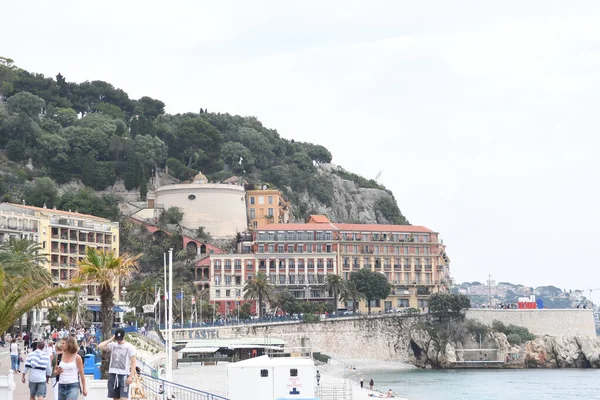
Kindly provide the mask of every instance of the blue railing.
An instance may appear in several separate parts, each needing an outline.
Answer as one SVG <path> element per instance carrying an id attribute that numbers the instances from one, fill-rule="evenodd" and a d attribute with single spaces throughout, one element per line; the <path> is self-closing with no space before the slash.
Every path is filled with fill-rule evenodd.
<path id="1" fill-rule="evenodd" d="M 227 398 L 217 395 L 161 379 L 142 373 L 141 375 L 141 384 L 147 398 L 157 400 L 161 399 L 194 400 L 228 400 Z"/>

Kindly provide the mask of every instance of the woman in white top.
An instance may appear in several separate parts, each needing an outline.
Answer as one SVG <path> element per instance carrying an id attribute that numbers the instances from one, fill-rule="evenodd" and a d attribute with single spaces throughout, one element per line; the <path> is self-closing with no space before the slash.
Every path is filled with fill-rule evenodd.
<path id="1" fill-rule="evenodd" d="M 19 357 L 20 353 L 18 345 L 16 341 L 17 340 L 13 338 L 10 345 L 10 347 L 11 369 L 15 372 L 20 372 L 19 365 Z"/>
<path id="2" fill-rule="evenodd" d="M 83 361 L 78 354 L 77 356 L 78 346 L 75 338 L 71 336 L 62 340 L 61 345 L 63 352 L 60 361 L 55 370 L 57 376 L 58 386 L 58 400 L 77 400 L 80 392 L 87 397 L 87 387 L 84 372 Z"/>

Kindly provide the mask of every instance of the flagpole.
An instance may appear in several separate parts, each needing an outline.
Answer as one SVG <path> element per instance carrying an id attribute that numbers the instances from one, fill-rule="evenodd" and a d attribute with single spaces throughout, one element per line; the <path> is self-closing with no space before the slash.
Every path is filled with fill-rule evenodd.
<path id="1" fill-rule="evenodd" d="M 167 380 L 172 382 L 172 373 L 173 367 L 172 363 L 173 329 L 173 267 L 173 250 L 172 247 L 169 251 L 169 298 L 168 302 L 169 306 L 168 339 L 169 349 L 168 347 L 169 355 L 169 359 L 167 365 Z"/>
<path id="2" fill-rule="evenodd" d="M 181 318 L 181 325 L 180 325 L 182 329 L 184 328 L 183 313 L 183 296 L 184 298 L 183 290 L 184 289 L 180 288 L 180 300 Z"/>

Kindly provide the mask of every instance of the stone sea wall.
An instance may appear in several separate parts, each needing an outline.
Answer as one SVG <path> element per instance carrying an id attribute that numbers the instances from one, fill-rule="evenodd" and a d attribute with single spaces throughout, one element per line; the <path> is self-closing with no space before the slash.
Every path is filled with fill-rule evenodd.
<path id="1" fill-rule="evenodd" d="M 537 336 L 549 335 L 552 336 L 578 336 L 576 335 L 595 337 L 596 335 L 594 323 L 593 310 L 589 309 L 543 309 L 521 310 L 483 309 L 469 309 L 466 313 L 466 318 L 477 320 L 489 326 L 497 319 L 507 325 L 511 324 L 527 328 L 533 334 Z"/>

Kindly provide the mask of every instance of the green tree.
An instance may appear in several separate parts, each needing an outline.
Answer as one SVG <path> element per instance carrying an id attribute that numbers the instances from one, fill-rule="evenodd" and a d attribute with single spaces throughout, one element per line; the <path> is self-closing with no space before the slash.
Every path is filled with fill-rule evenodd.
<path id="1" fill-rule="evenodd" d="M 357 314 L 356 313 L 358 306 L 358 302 L 366 299 L 365 295 L 360 291 L 355 281 L 345 281 L 344 289 L 341 293 L 341 300 L 345 303 L 352 302 L 353 306 L 353 314 Z"/>
<path id="2" fill-rule="evenodd" d="M 58 191 L 54 182 L 49 177 L 42 177 L 36 179 L 33 184 L 27 186 L 25 193 L 25 199 L 27 204 L 39 207 L 45 206 L 51 208 L 56 205 L 58 198 Z"/>
<path id="3" fill-rule="evenodd" d="M 69 287 L 53 287 L 50 285 L 36 285 L 30 278 L 20 277 L 8 277 L 3 268 L 0 268 L 0 331 L 5 332 L 23 315 L 43 302 L 51 300 L 56 296 L 74 291 L 77 288 Z"/>
<path id="4" fill-rule="evenodd" d="M 350 280 L 355 283 L 359 291 L 364 295 L 367 302 L 368 309 L 368 313 L 371 314 L 371 301 L 385 299 L 390 294 L 391 288 L 385 276 L 378 272 L 363 268 L 363 269 L 351 273 Z"/>
<path id="5" fill-rule="evenodd" d="M 297 314 L 303 312 L 301 302 L 297 298 L 293 296 L 291 292 L 287 290 L 282 290 L 284 291 L 277 292 L 272 302 L 274 306 L 289 314 Z"/>
<path id="6" fill-rule="evenodd" d="M 221 151 L 221 157 L 226 164 L 228 164 L 232 171 L 240 174 L 243 170 L 250 171 L 254 164 L 254 158 L 251 153 L 243 144 L 234 142 L 228 142 L 223 145 Z"/>
<path id="7" fill-rule="evenodd" d="M 270 281 L 268 276 L 262 272 L 258 272 L 254 277 L 247 281 L 243 289 L 245 300 L 257 300 L 257 314 L 260 320 L 262 316 L 262 306 L 264 301 L 270 301 L 275 299 L 275 290 L 273 285 Z"/>
<path id="8" fill-rule="evenodd" d="M 131 307 L 141 308 L 143 305 L 155 303 L 155 295 L 156 285 L 162 286 L 162 281 L 160 281 L 159 277 L 155 275 L 150 275 L 143 278 L 139 276 L 130 283 L 127 287 L 127 300 Z"/>
<path id="9" fill-rule="evenodd" d="M 45 167 L 49 175 L 61 183 L 65 183 L 69 181 L 72 175 L 69 166 L 69 157 L 70 147 L 67 139 L 57 134 L 44 134 L 38 138 L 36 147 L 33 153 L 33 160 L 36 165 Z"/>
<path id="10" fill-rule="evenodd" d="M 2 103 L 3 97 L 12 92 L 14 88 L 13 83 L 16 77 L 16 67 L 13 60 L 9 58 L 4 57 L 0 57 L 0 103 Z"/>
<path id="11" fill-rule="evenodd" d="M 437 293 L 432 295 L 429 300 L 429 312 L 438 316 L 442 319 L 454 318 L 461 316 L 462 311 L 470 308 L 471 306 L 469 297 L 463 294 L 455 294 Z"/>
<path id="12" fill-rule="evenodd" d="M 97 285 L 100 293 L 101 307 L 102 330 L 103 340 L 105 340 L 111 336 L 111 332 L 114 321 L 114 315 L 113 311 L 114 299 L 113 286 L 115 282 L 127 281 L 133 273 L 138 271 L 138 261 L 142 254 L 133 256 L 127 253 L 117 256 L 114 252 L 97 249 L 92 247 L 88 247 L 85 258 L 79 261 L 77 270 L 73 282 L 79 285 Z M 104 358 L 103 363 L 103 374 L 107 374 L 108 368 L 106 354 L 103 354 Z"/>
<path id="13" fill-rule="evenodd" d="M 33 94 L 26 92 L 19 92 L 9 98 L 7 102 L 8 111 L 12 114 L 23 114 L 36 121 L 42 112 L 45 106 L 45 101 L 41 98 Z"/>
<path id="14" fill-rule="evenodd" d="M 176 133 L 176 140 L 169 148 L 170 153 L 179 157 L 189 167 L 195 165 L 200 168 L 205 167 L 210 171 L 215 161 L 219 159 L 220 149 L 221 151 L 222 135 L 212 125 L 200 118 L 185 118 L 178 127 Z"/>
<path id="15" fill-rule="evenodd" d="M 184 215 L 182 211 L 179 207 L 170 207 L 162 213 L 160 217 L 161 221 L 167 224 L 179 224 L 181 221 Z"/>
<path id="16" fill-rule="evenodd" d="M 54 108 L 52 113 L 47 116 L 63 127 L 73 126 L 78 120 L 77 112 L 71 108 Z"/>
<path id="17" fill-rule="evenodd" d="M 328 274 L 325 278 L 325 284 L 324 289 L 328 292 L 333 295 L 333 310 L 337 312 L 337 304 L 339 297 L 340 293 L 343 293 L 346 288 L 346 282 L 341 276 L 334 274 Z"/>
<path id="18" fill-rule="evenodd" d="M 127 168 L 126 173 L 124 179 L 124 185 L 127 190 L 132 190 L 138 187 L 141 181 L 141 172 L 140 163 L 134 151 L 133 150 L 128 153 L 127 160 Z"/>
<path id="19" fill-rule="evenodd" d="M 400 225 L 409 225 L 408 221 L 402 214 L 396 202 L 393 197 L 389 196 L 383 196 L 376 201 L 374 207 L 378 223 L 386 223 Z"/>

